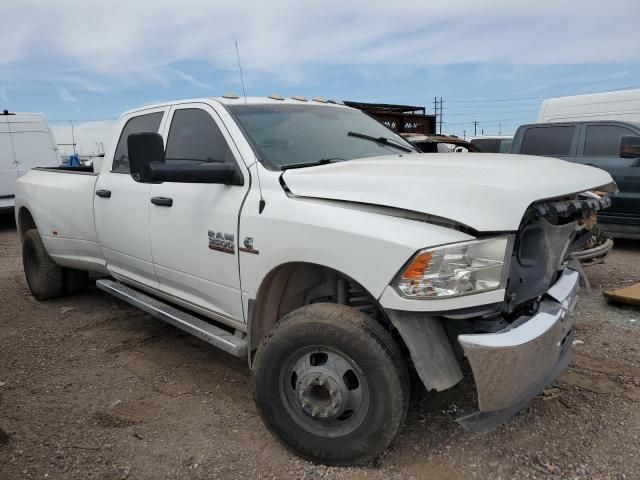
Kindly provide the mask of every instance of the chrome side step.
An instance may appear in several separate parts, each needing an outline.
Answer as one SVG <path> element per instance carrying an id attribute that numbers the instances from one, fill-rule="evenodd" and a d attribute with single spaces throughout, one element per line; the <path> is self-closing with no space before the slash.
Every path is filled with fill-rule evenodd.
<path id="1" fill-rule="evenodd" d="M 101 279 L 96 281 L 96 287 L 140 309 L 217 347 L 237 357 L 243 357 L 247 355 L 247 340 L 232 333 L 209 323 L 181 310 L 119 282 L 108 279 Z"/>

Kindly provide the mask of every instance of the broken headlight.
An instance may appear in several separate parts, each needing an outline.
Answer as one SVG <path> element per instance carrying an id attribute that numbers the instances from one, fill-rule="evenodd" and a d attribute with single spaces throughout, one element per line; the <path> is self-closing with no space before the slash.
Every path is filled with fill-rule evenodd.
<path id="1" fill-rule="evenodd" d="M 399 275 L 395 283 L 397 290 L 405 297 L 419 299 L 447 298 L 503 288 L 506 283 L 509 250 L 511 243 L 509 235 L 485 240 L 480 240 L 419 251 Z"/>

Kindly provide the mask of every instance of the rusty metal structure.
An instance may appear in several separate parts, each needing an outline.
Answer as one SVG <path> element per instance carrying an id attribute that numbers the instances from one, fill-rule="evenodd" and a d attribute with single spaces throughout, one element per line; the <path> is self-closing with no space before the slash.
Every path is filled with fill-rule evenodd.
<path id="1" fill-rule="evenodd" d="M 361 110 L 376 118 L 395 131 L 402 134 L 411 133 L 427 135 L 436 133 L 436 119 L 435 115 L 427 114 L 425 107 L 376 103 L 368 103 L 349 101 L 344 101 L 345 105 Z"/>

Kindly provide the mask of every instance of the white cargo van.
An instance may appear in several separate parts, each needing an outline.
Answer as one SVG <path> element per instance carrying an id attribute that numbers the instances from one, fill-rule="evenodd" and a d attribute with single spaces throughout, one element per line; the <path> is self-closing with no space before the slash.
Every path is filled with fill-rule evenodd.
<path id="1" fill-rule="evenodd" d="M 537 123 L 603 120 L 632 121 L 640 122 L 640 89 L 631 89 L 590 94 L 551 98 L 543 101 L 538 116 Z"/>
<path id="2" fill-rule="evenodd" d="M 54 166 L 60 163 L 56 141 L 43 115 L 35 113 L 11 113 L 6 110 L 0 112 L 0 210 L 13 209 L 14 205 L 15 187 L 17 178 L 33 167 L 43 165 Z"/>

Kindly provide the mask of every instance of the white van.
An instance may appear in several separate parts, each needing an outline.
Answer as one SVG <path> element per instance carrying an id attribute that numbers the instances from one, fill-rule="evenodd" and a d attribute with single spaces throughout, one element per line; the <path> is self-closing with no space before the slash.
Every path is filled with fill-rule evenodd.
<path id="1" fill-rule="evenodd" d="M 0 210 L 13 209 L 14 205 L 15 187 L 17 178 L 25 173 L 34 166 L 54 166 L 60 163 L 57 145 L 54 137 L 43 115 L 36 113 L 11 113 L 5 110 L 0 113 Z"/>
<path id="2" fill-rule="evenodd" d="M 604 120 L 629 121 L 640 122 L 640 89 L 626 90 L 571 96 L 551 98 L 543 101 L 538 116 L 537 123 L 581 121 Z"/>

